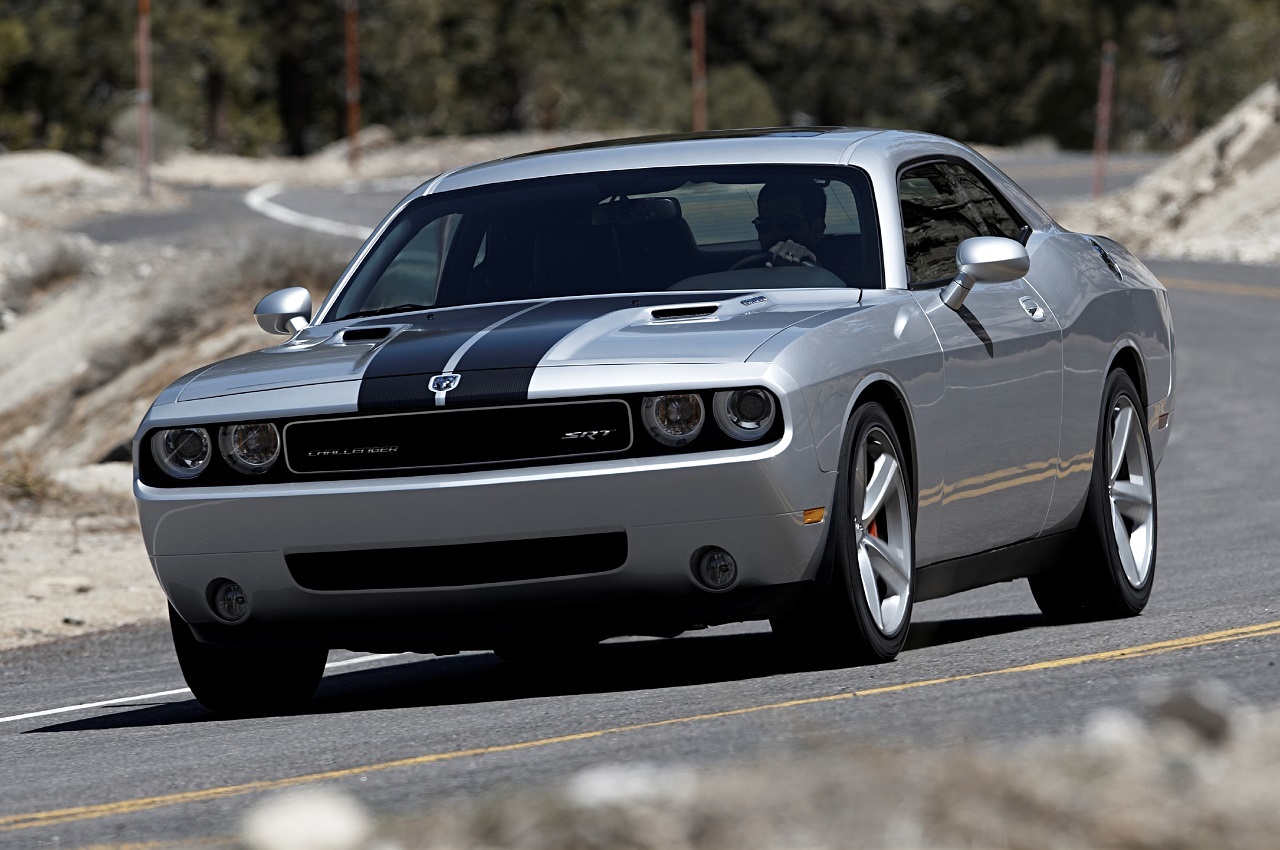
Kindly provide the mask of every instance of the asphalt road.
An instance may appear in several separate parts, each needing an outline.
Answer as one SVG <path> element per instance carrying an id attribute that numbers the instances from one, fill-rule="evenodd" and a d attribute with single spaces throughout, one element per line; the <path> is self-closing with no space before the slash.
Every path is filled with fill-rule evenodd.
<path id="1" fill-rule="evenodd" d="M 674 639 L 610 642 L 590 661 L 555 660 L 537 671 L 512 667 L 489 655 L 370 658 L 337 653 L 309 712 L 293 716 L 227 721 L 215 719 L 187 696 L 164 630 L 144 627 L 0 654 L 0 848 L 152 846 L 233 835 L 245 811 L 273 789 L 327 781 L 382 813 L 407 812 L 451 796 L 552 782 L 599 763 L 647 761 L 698 765 L 737 764 L 821 746 L 832 738 L 897 744 L 946 746 L 961 741 L 1008 742 L 1078 730 L 1092 713 L 1107 706 L 1140 709 L 1145 693 L 1165 683 L 1218 678 L 1243 702 L 1264 708 L 1280 705 L 1280 566 L 1271 534 L 1280 520 L 1280 499 L 1274 486 L 1275 424 L 1280 418 L 1273 352 L 1280 350 L 1280 273 L 1276 269 L 1187 263 L 1151 263 L 1172 292 L 1179 373 L 1172 441 L 1157 477 L 1160 505 L 1157 578 L 1152 603 L 1138 619 L 1053 627 L 1042 620 L 1024 581 L 917 605 L 909 645 L 895 663 L 873 668 L 809 669 L 800 658 L 778 658 L 765 626 L 724 627 Z M 107 705 L 90 704 L 140 695 L 153 696 Z"/>

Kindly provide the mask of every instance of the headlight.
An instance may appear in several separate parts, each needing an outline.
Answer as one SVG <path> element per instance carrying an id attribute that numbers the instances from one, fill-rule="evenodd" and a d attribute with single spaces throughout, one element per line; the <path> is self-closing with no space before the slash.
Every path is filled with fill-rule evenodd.
<path id="1" fill-rule="evenodd" d="M 693 440 L 700 433 L 704 420 L 704 410 L 701 398 L 696 394 L 672 394 L 644 397 L 641 408 L 642 420 L 647 431 L 658 441 L 669 446 L 682 446 Z"/>
<path id="2" fill-rule="evenodd" d="M 713 400 L 713 411 L 717 423 L 726 434 L 739 441 L 756 441 L 767 433 L 775 418 L 776 404 L 771 393 L 762 389 L 752 389 L 717 392 Z"/>
<path id="3" fill-rule="evenodd" d="M 212 455 L 210 436 L 204 428 L 196 427 L 184 427 L 159 431 L 151 438 L 151 451 L 160 469 L 169 476 L 179 479 L 192 479 L 199 475 L 208 465 Z"/>
<path id="4" fill-rule="evenodd" d="M 275 425 L 270 423 L 253 423 L 227 426 L 222 426 L 219 431 L 219 448 L 227 463 L 236 471 L 246 474 L 258 474 L 266 472 L 279 457 L 281 446 L 279 432 Z"/>

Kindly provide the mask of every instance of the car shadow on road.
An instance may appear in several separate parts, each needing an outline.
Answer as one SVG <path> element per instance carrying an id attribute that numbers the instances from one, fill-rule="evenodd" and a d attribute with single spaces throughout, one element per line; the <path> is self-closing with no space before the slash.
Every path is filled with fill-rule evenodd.
<path id="1" fill-rule="evenodd" d="M 909 651 L 963 642 L 1047 626 L 1048 622 L 1042 614 L 1014 614 L 982 617 L 912 622 L 904 651 Z"/>
<path id="2" fill-rule="evenodd" d="M 736 634 L 712 634 L 608 643 L 582 653 L 555 653 L 529 662 L 509 663 L 490 653 L 435 657 L 325 675 L 316 694 L 301 715 L 342 714 L 440 706 L 475 705 L 578 695 L 656 690 L 740 681 L 797 673 L 841 668 L 783 651 L 770 633 L 762 631 Z M 193 699 L 122 710 L 43 727 L 30 732 L 61 732 L 177 725 L 221 721 Z M 1026 614 L 913 623 L 902 663 L 915 651 L 1043 626 L 1044 617 Z M 847 679 L 840 687 L 851 687 Z"/>

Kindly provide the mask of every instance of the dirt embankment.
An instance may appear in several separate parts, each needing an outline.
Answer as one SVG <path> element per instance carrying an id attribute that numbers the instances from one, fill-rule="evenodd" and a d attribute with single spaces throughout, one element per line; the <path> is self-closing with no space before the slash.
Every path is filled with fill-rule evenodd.
<path id="1" fill-rule="evenodd" d="M 1264 264 L 1280 263 L 1280 87 L 1269 81 L 1178 154 L 1130 188 L 1096 204 L 1081 204 L 1060 214 L 1063 224 L 1071 229 L 1111 236 L 1142 256 Z"/>

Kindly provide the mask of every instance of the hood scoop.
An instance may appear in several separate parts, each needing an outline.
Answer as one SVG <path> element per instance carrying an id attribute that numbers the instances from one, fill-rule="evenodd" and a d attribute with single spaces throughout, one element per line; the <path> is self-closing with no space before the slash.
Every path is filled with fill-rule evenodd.
<path id="1" fill-rule="evenodd" d="M 343 330 L 340 334 L 338 341 L 343 344 L 380 341 L 386 338 L 392 331 L 392 327 L 383 326 L 379 327 L 354 327 Z"/>
<path id="2" fill-rule="evenodd" d="M 716 303 L 652 309 L 651 314 L 654 320 L 664 321 L 699 318 L 715 314 L 720 307 Z"/>

